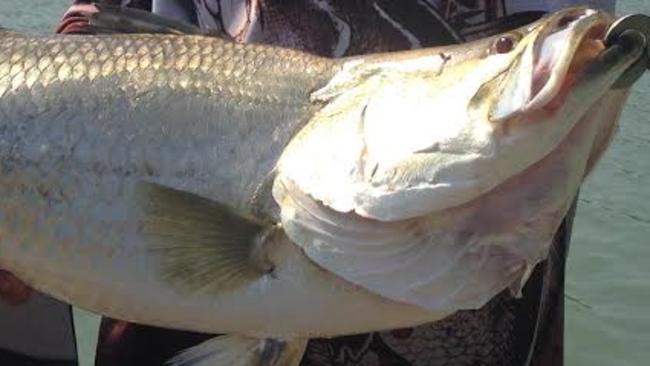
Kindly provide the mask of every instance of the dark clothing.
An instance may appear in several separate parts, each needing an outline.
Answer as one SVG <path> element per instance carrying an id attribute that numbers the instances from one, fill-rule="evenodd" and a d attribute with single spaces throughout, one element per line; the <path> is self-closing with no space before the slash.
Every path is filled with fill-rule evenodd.
<path id="1" fill-rule="evenodd" d="M 76 0 L 72 3 L 76 4 L 80 4 L 101 3 L 110 5 L 123 6 L 127 6 L 149 11 L 151 11 L 152 4 L 152 0 L 102 0 L 98 1 L 90 0 Z M 193 0 L 189 0 L 188 3 Z"/>
<path id="2" fill-rule="evenodd" d="M 13 366 L 77 366 L 78 364 L 76 360 L 51 360 L 35 358 L 24 355 L 17 353 L 5 350 L 0 350 L 0 365 Z"/>
<path id="3" fill-rule="evenodd" d="M 74 331 L 72 311 L 70 306 L 33 291 L 25 301 L 19 304 L 9 305 L 0 296 L 0 366 L 47 366 L 54 365 L 77 366 L 77 354 Z"/>
<path id="4" fill-rule="evenodd" d="M 160 366 L 181 351 L 213 337 L 213 335 L 209 335 L 171 330 L 129 323 L 108 318 L 103 318 L 100 329 L 96 358 L 96 366 Z"/>

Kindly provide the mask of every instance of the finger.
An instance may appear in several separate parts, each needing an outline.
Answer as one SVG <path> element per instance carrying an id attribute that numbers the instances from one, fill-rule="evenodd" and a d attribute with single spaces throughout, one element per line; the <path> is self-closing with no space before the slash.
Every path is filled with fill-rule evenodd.
<path id="1" fill-rule="evenodd" d="M 31 289 L 12 274 L 6 271 L 0 270 L 0 300 L 10 305 L 17 305 L 22 304 L 28 301 L 31 293 Z"/>
<path id="2" fill-rule="evenodd" d="M 88 19 L 89 15 L 98 12 L 97 7 L 93 4 L 75 4 L 65 13 L 61 22 L 57 28 L 55 33 L 66 34 L 85 34 L 89 33 L 86 28 L 88 24 Z"/>

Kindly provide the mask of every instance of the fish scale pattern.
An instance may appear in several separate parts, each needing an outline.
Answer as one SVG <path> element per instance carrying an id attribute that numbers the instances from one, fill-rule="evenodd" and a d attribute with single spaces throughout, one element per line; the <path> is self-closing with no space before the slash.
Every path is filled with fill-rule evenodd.
<path id="1" fill-rule="evenodd" d="M 102 262 L 107 269 L 118 267 L 121 259 L 137 257 L 142 248 L 121 244 L 128 241 L 125 233 L 134 231 L 128 220 L 132 197 L 130 191 L 135 181 L 151 180 L 190 191 L 238 207 L 244 206 L 262 178 L 270 171 L 286 142 L 308 119 L 313 108 L 308 94 L 327 83 L 336 71 L 336 62 L 299 52 L 266 46 L 240 45 L 216 37 L 149 35 L 95 36 L 32 36 L 0 31 L 0 234 L 2 238 L 0 265 L 20 270 L 24 266 L 8 263 L 26 261 L 23 277 L 29 278 L 37 273 L 62 271 L 74 262 L 76 272 L 93 273 Z M 70 280 L 59 296 L 73 299 L 79 288 Z M 97 264 L 83 257 L 102 258 Z M 125 230 L 113 230 L 116 224 Z M 90 276 L 78 275 L 83 281 Z"/>
<path id="2" fill-rule="evenodd" d="M 0 155 L 4 170 L 20 161 L 49 166 L 54 160 L 78 162 L 77 168 L 102 176 L 112 172 L 117 176 L 141 175 L 148 176 L 165 175 L 159 170 L 174 170 L 173 175 L 180 180 L 191 176 L 198 181 L 205 180 L 231 182 L 233 187 L 251 184 L 255 179 L 247 176 L 241 179 L 239 171 L 273 164 L 271 152 L 251 143 L 260 139 L 285 139 L 303 124 L 313 108 L 309 102 L 309 93 L 325 85 L 336 71 L 337 62 L 286 49 L 266 46 L 244 45 L 214 37 L 149 35 L 96 36 L 89 37 L 67 36 L 27 36 L 3 31 L 0 35 Z M 242 156 L 237 169 L 219 169 L 222 179 L 216 179 L 210 156 Z M 142 140 L 140 146 L 164 146 L 164 150 L 135 152 L 124 142 L 137 136 Z M 143 123 L 150 120 L 158 120 L 158 124 Z M 183 136 L 193 143 L 181 142 Z M 264 128 L 258 125 L 266 119 Z"/>
<path id="3" fill-rule="evenodd" d="M 0 38 L 0 96 L 6 93 L 32 87 L 38 84 L 49 86 L 54 83 L 63 83 L 83 80 L 88 81 L 110 78 L 122 78 L 129 82 L 123 85 L 144 89 L 163 85 L 173 88 L 193 88 L 214 93 L 224 97 L 237 97 L 241 102 L 258 103 L 283 103 L 283 92 L 292 92 L 296 83 L 309 83 L 331 73 L 333 62 L 300 52 L 272 47 L 244 45 L 213 37 L 187 37 L 146 35 L 79 37 L 24 37 L 6 31 Z M 276 75 L 284 75 L 283 82 L 273 84 L 273 94 L 265 83 L 270 78 L 277 79 Z"/>

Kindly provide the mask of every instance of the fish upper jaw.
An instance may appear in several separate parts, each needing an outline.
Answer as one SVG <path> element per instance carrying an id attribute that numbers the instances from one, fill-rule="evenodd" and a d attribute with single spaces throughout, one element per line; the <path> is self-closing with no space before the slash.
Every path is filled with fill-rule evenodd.
<path id="1" fill-rule="evenodd" d="M 591 9 L 576 9 L 576 11 L 567 13 L 552 22 L 549 31 L 538 38 L 534 50 L 533 71 L 531 81 L 531 99 L 527 108 L 552 107 L 561 102 L 562 96 L 574 85 L 577 75 L 605 48 L 604 41 L 604 35 L 612 20 L 609 16 L 604 13 Z M 575 42 L 562 42 L 568 38 L 574 38 Z"/>
<path id="2" fill-rule="evenodd" d="M 606 30 L 613 21 L 612 17 L 602 11 L 579 7 L 565 10 L 551 16 L 539 25 L 540 29 L 535 34 L 534 39 L 530 39 L 518 58 L 513 62 L 518 64 L 502 77 L 503 84 L 499 93 L 502 97 L 497 98 L 490 112 L 490 120 L 496 122 L 511 118 L 515 115 L 537 111 L 554 112 L 562 105 L 567 95 L 573 88 L 579 75 L 589 63 L 596 59 L 599 53 L 605 48 L 603 40 Z"/>

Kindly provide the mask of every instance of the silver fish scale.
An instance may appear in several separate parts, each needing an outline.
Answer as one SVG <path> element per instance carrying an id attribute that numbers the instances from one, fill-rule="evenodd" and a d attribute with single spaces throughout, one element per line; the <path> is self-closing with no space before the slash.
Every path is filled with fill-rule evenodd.
<path id="1" fill-rule="evenodd" d="M 286 49 L 237 44 L 213 38 L 203 37 L 152 36 L 146 35 L 114 37 L 27 38 L 4 33 L 0 47 L 0 94 L 23 87 L 32 87 L 36 82 L 46 86 L 52 83 L 79 80 L 94 80 L 100 77 L 123 77 L 137 86 L 143 86 L 151 83 L 173 87 L 205 89 L 218 92 L 221 97 L 241 98 L 248 102 L 282 103 L 292 99 L 283 97 L 283 92 L 306 91 L 294 87 L 296 83 L 300 85 L 308 85 L 331 72 L 333 62 Z M 272 80 L 276 82 L 273 86 L 274 93 L 263 93 L 269 90 L 264 83 Z M 281 83 L 277 76 L 282 76 Z"/>
<path id="2" fill-rule="evenodd" d="M 6 33 L 0 45 L 0 140 L 3 165 L 6 169 L 12 158 L 32 161 L 41 155 L 53 159 L 88 145 L 79 156 L 80 160 L 94 160 L 90 156 L 98 155 L 94 165 L 101 171 L 110 168 L 97 166 L 108 164 L 102 156 L 109 156 L 119 161 L 121 173 L 133 173 L 119 156 L 129 157 L 131 144 L 124 144 L 137 136 L 143 139 L 140 145 L 153 146 L 152 140 L 175 139 L 173 146 L 165 146 L 165 151 L 144 151 L 145 155 L 173 155 L 180 158 L 195 146 L 220 145 L 218 153 L 227 145 L 232 145 L 227 151 L 251 148 L 250 155 L 260 155 L 256 159 L 274 156 L 273 151 L 261 152 L 255 139 L 287 139 L 308 117 L 313 108 L 307 100 L 311 91 L 325 84 L 334 71 L 333 62 L 285 49 L 242 45 L 206 37 L 149 36 L 99 37 L 54 37 L 32 38 L 11 35 Z M 192 159 L 177 175 L 190 174 L 201 159 Z M 140 169 L 154 175 L 145 158 Z M 164 123 L 141 123 L 150 120 Z"/>
<path id="3" fill-rule="evenodd" d="M 135 182 L 145 180 L 196 193 L 242 209 L 271 169 L 288 141 L 317 108 L 309 102 L 309 93 L 327 83 L 337 68 L 335 62 L 284 49 L 240 45 L 209 37 L 143 36 L 80 37 L 25 37 L 9 33 L 0 33 L 0 230 L 4 257 L 8 250 L 41 253 L 20 258 L 36 258 L 33 267 L 43 271 L 54 270 L 76 253 L 86 258 L 128 257 L 133 249 L 119 246 L 125 239 L 115 225 L 128 227 L 129 191 Z M 80 261 L 76 264 L 90 270 L 95 264 Z M 84 250 L 96 251 L 96 255 L 82 255 Z"/>

